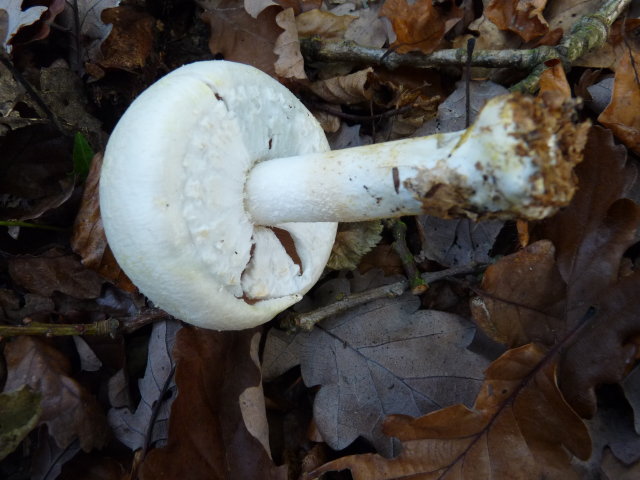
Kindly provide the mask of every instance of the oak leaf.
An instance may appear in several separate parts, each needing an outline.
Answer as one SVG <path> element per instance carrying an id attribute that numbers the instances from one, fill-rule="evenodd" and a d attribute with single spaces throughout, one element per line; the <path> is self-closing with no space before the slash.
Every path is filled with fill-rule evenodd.
<path id="1" fill-rule="evenodd" d="M 473 314 L 478 324 L 493 338 L 512 347 L 535 341 L 549 346 L 562 345 L 566 350 L 559 368 L 561 388 L 568 401 L 578 413 L 586 417 L 592 416 L 596 408 L 594 388 L 599 384 L 620 382 L 636 348 L 626 340 L 640 331 L 640 319 L 635 313 L 640 307 L 636 293 L 640 285 L 640 275 L 637 271 L 623 275 L 623 256 L 628 248 L 637 241 L 637 231 L 640 224 L 640 207 L 625 197 L 636 177 L 636 169 L 626 162 L 625 148 L 614 145 L 611 133 L 595 126 L 590 133 L 584 162 L 576 168 L 581 185 L 569 207 L 537 225 L 533 232 L 534 238 L 542 239 L 516 254 L 504 258 L 488 269 L 483 280 L 480 298 L 473 302 Z"/>
<path id="2" fill-rule="evenodd" d="M 463 318 L 453 314 L 430 310 L 417 310 L 420 302 L 417 297 L 409 295 L 393 300 L 378 300 L 323 321 L 312 332 L 289 336 L 282 332 L 270 331 L 265 348 L 265 376 L 272 378 L 300 362 L 303 380 L 307 386 L 321 386 L 314 400 L 314 419 L 325 442 L 335 449 L 344 449 L 359 436 L 366 438 L 384 455 L 392 455 L 396 447 L 391 439 L 382 434 L 382 422 L 387 415 L 397 413 L 417 416 L 456 402 L 471 402 L 480 384 L 481 373 L 487 362 L 484 358 L 466 349 L 475 332 L 473 326 Z"/>
<path id="3" fill-rule="evenodd" d="M 209 49 L 213 55 L 222 55 L 223 59 L 251 65 L 275 77 L 275 64 L 279 57 L 274 52 L 275 43 L 282 32 L 275 19 L 282 9 L 278 6 L 271 6 L 261 11 L 256 19 L 246 12 L 241 2 L 234 0 L 203 0 L 199 2 L 205 9 L 201 17 L 210 27 Z"/>
<path id="4" fill-rule="evenodd" d="M 396 458 L 388 459 L 372 454 L 349 456 L 327 463 L 309 476 L 315 478 L 323 472 L 350 469 L 355 480 L 386 480 L 411 478 L 459 480 L 492 479 L 520 479 L 541 478 L 562 480 L 579 478 L 571 466 L 572 454 L 584 460 L 589 457 L 591 448 L 588 430 L 582 421 L 564 400 L 556 382 L 556 366 L 551 355 L 540 346 L 530 344 L 506 352 L 488 367 L 483 385 L 472 408 L 456 405 L 416 418 L 401 416 L 391 416 L 386 419 L 384 429 L 386 434 L 396 437 L 402 442 L 403 450 Z"/>

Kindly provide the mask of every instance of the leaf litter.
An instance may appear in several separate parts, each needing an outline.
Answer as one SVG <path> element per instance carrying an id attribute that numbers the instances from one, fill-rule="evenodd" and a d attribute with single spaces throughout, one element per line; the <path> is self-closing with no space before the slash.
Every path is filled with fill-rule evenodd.
<path id="1" fill-rule="evenodd" d="M 638 335 L 638 188 L 636 178 L 638 83 L 637 6 L 614 25 L 604 47 L 578 60 L 566 76 L 561 62 L 551 62 L 539 82 L 541 92 L 594 92 L 585 102 L 599 116 L 590 134 L 586 158 L 577 171 L 581 186 L 571 205 L 544 222 L 511 224 L 462 222 L 420 218 L 407 224 L 408 259 L 394 250 L 391 230 L 379 224 L 343 226 L 334 268 L 297 308 L 299 315 L 354 293 L 399 281 L 411 265 L 421 273 L 467 265 L 472 272 L 432 284 L 420 297 L 381 298 L 323 320 L 312 332 L 285 333 L 275 322 L 252 332 L 217 333 L 182 327 L 145 302 L 115 263 L 102 233 L 96 192 L 101 151 L 108 132 L 132 99 L 152 81 L 186 61 L 217 58 L 247 62 L 282 80 L 319 115 L 337 148 L 461 128 L 485 99 L 511 87 L 525 74 L 516 68 L 384 69 L 380 63 L 347 59 L 336 63 L 309 61 L 303 43 L 310 37 L 382 49 L 381 64 L 392 53 L 418 55 L 466 45 L 473 31 L 477 51 L 552 45 L 603 2 L 566 0 L 487 2 L 483 16 L 472 2 L 357 2 L 340 5 L 315 1 L 267 1 L 203 0 L 198 7 L 177 2 L 164 8 L 120 6 L 116 0 L 65 3 L 55 0 L 27 6 L 14 2 L 0 7 L 0 40 L 4 51 L 0 79 L 0 205 L 7 234 L 1 240 L 0 326 L 104 321 L 117 318 L 122 328 L 117 338 L 61 340 L 40 336 L 1 339 L 6 371 L 1 397 L 23 395 L 21 422 L 8 428 L 13 439 L 0 468 L 2 478 L 189 478 L 313 478 L 323 472 L 350 469 L 352 478 L 587 478 L 635 478 L 639 464 Z M 74 173 L 72 137 L 81 134 L 95 153 L 87 180 Z"/>

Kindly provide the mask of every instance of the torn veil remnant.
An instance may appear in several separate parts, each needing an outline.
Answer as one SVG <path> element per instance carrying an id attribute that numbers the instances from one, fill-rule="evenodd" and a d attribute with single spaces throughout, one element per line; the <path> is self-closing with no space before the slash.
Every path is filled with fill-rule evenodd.
<path id="1" fill-rule="evenodd" d="M 468 130 L 330 152 L 322 128 L 294 95 L 272 78 L 249 66 L 221 61 L 192 63 L 169 74 L 141 94 L 117 124 L 106 149 L 100 189 L 102 215 L 107 237 L 118 263 L 145 295 L 171 314 L 194 325 L 220 330 L 248 328 L 265 322 L 300 299 L 317 281 L 329 256 L 338 221 L 354 221 L 426 213 L 442 216 L 521 218 L 543 218 L 569 202 L 575 188 L 572 167 L 580 161 L 588 125 L 573 123 L 574 111 L 571 101 L 548 103 L 518 94 L 491 99 Z"/>

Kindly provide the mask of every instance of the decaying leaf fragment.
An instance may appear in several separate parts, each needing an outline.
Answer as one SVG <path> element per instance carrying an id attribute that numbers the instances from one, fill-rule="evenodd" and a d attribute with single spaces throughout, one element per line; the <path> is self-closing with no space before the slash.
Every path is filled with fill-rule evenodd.
<path id="1" fill-rule="evenodd" d="M 597 120 L 613 131 L 616 136 L 629 148 L 636 154 L 640 154 L 640 116 L 638 112 L 640 108 L 640 87 L 639 78 L 640 52 L 630 51 L 622 57 L 616 68 L 613 96 L 610 103 Z"/>
<path id="2" fill-rule="evenodd" d="M 107 243 L 100 215 L 98 190 L 100 171 L 102 164 L 102 154 L 96 154 L 93 159 L 85 185 L 80 207 L 74 223 L 72 236 L 70 240 L 73 251 L 80 256 L 83 265 L 95 271 L 118 287 L 129 292 L 134 292 L 138 290 L 119 267 Z"/>
<path id="3" fill-rule="evenodd" d="M 571 469 L 572 454 L 584 460 L 589 457 L 591 448 L 588 430 L 582 421 L 564 400 L 556 382 L 556 365 L 547 357 L 544 348 L 530 344 L 507 352 L 488 367 L 484 383 L 472 409 L 458 404 L 418 418 L 402 416 L 389 416 L 385 422 L 385 433 L 401 440 L 403 449 L 399 456 L 389 460 L 374 454 L 347 456 L 328 463 L 313 472 L 309 478 L 317 478 L 320 474 L 330 471 L 350 469 L 355 480 L 385 480 L 415 478 L 443 478 L 454 480 L 542 478 L 551 479 L 579 479 L 578 475 Z"/>
<path id="4" fill-rule="evenodd" d="M 60 447 L 65 448 L 75 439 L 79 439 L 81 447 L 86 451 L 103 446 L 108 438 L 108 430 L 105 417 L 97 401 L 88 391 L 69 375 L 70 367 L 69 361 L 64 355 L 41 339 L 21 335 L 5 345 L 4 353 L 6 358 L 8 374 L 4 391 L 9 392 L 19 389 L 26 385 L 42 395 L 42 413 L 38 424 L 46 424 L 49 433 Z"/>
<path id="5" fill-rule="evenodd" d="M 431 53 L 438 47 L 446 32 L 455 24 L 455 20 L 462 17 L 462 11 L 453 6 L 446 15 L 442 13 L 432 0 L 418 0 L 414 2 L 408 2 L 404 0 L 387 0 L 380 11 L 380 15 L 389 18 L 398 39 L 390 46 L 399 53 L 406 53 L 412 51 L 420 51 L 424 53 Z"/>
<path id="6" fill-rule="evenodd" d="M 40 404 L 41 400 L 41 396 L 37 393 L 33 392 L 29 387 L 26 386 L 10 393 L 0 393 L 0 461 L 17 448 L 20 443 L 37 424 L 42 411 Z"/>
<path id="7" fill-rule="evenodd" d="M 275 64 L 278 58 L 274 51 L 275 44 L 282 31 L 275 20 L 281 9 L 276 6 L 272 6 L 265 9 L 255 19 L 244 10 L 241 2 L 234 0 L 207 1 L 203 0 L 199 3 L 206 9 L 202 14 L 202 18 L 208 25 L 210 29 L 209 49 L 213 55 L 221 55 L 227 60 L 250 64 L 271 75 L 275 75 Z"/>
<path id="8" fill-rule="evenodd" d="M 509 30 L 517 34 L 525 41 L 530 41 L 545 34 L 549 30 L 549 26 L 543 15 L 543 11 L 548 0 L 492 0 L 486 8 L 485 13 L 486 17 L 495 24 L 502 30 Z"/>

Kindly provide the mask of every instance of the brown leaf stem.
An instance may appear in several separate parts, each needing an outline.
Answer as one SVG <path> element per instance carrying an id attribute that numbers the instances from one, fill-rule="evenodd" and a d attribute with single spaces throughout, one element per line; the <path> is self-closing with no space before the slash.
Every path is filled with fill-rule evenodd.
<path id="1" fill-rule="evenodd" d="M 0 325 L 0 338 L 27 335 L 40 335 L 48 337 L 59 336 L 88 335 L 116 337 L 120 326 L 120 322 L 112 318 L 107 319 L 87 324 L 58 324 L 34 322 L 28 323 L 24 325 Z"/>

